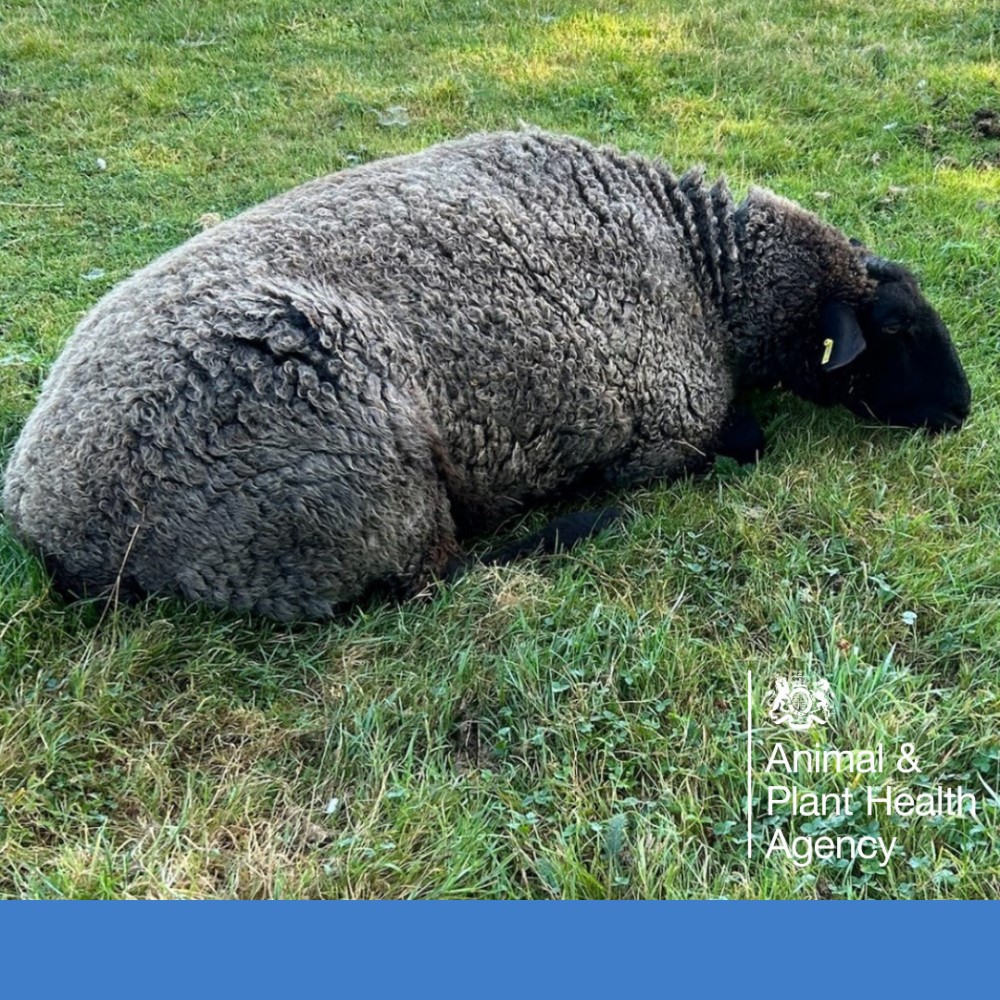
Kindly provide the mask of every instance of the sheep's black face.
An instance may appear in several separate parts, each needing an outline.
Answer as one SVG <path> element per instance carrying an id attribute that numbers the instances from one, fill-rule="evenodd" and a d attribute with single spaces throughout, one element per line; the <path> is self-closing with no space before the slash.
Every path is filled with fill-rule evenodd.
<path id="1" fill-rule="evenodd" d="M 893 424 L 939 431 L 959 428 L 970 411 L 970 387 L 945 325 L 922 294 L 913 276 L 901 266 L 871 257 L 867 269 L 879 282 L 871 302 L 856 311 L 839 303 L 829 303 L 823 314 L 823 343 L 820 378 L 822 402 L 845 405 L 858 415 Z"/>

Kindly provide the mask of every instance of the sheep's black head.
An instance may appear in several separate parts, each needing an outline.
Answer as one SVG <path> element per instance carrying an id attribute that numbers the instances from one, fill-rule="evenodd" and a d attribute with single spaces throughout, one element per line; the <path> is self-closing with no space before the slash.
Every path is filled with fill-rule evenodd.
<path id="1" fill-rule="evenodd" d="M 870 256 L 866 262 L 868 272 L 878 283 L 869 301 L 856 309 L 834 299 L 826 303 L 821 314 L 821 330 L 817 401 L 826 404 L 842 404 L 862 417 L 872 417 L 889 424 L 926 428 L 935 431 L 959 428 L 970 411 L 969 385 L 944 323 L 924 297 L 914 277 L 903 266 Z"/>

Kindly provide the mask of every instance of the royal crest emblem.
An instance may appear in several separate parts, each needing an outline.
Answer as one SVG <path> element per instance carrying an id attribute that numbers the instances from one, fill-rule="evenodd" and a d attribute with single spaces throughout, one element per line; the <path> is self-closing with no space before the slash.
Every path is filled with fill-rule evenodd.
<path id="1" fill-rule="evenodd" d="M 832 708 L 832 691 L 829 683 L 824 677 L 809 683 L 803 676 L 783 677 L 775 678 L 768 715 L 770 720 L 777 725 L 783 725 L 795 731 L 802 731 L 827 724 L 827 717 Z"/>

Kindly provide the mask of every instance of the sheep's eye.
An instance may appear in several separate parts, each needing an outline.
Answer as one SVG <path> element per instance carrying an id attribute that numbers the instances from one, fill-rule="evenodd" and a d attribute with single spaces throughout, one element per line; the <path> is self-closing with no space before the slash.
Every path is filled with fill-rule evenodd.
<path id="1" fill-rule="evenodd" d="M 916 325 L 916 318 L 904 311 L 896 310 L 889 316 L 879 319 L 879 329 L 884 336 L 895 337 L 908 335 Z"/>

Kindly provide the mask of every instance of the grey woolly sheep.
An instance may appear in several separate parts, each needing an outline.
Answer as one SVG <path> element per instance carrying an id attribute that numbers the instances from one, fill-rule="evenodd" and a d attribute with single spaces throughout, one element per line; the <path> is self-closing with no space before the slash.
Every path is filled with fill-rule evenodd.
<path id="1" fill-rule="evenodd" d="M 64 348 L 13 451 L 3 501 L 13 532 L 43 556 L 61 589 L 75 595 L 125 592 L 166 594 L 281 618 L 323 617 L 377 589 L 408 595 L 462 563 L 458 538 L 581 483 L 627 484 L 696 470 L 717 452 L 752 460 L 764 444 L 759 427 L 733 400 L 743 388 L 781 384 L 808 399 L 895 423 L 941 429 L 960 425 L 969 410 L 969 387 L 944 327 L 906 270 L 873 256 L 801 207 L 761 189 L 736 206 L 723 180 L 709 187 L 698 170 L 678 178 L 659 162 L 536 131 L 479 135 L 334 174 L 283 194 L 191 239 L 120 284 L 89 312 Z M 567 534 L 584 534 L 602 521 L 565 522 Z M 553 543 L 540 536 L 505 555 Z"/>

